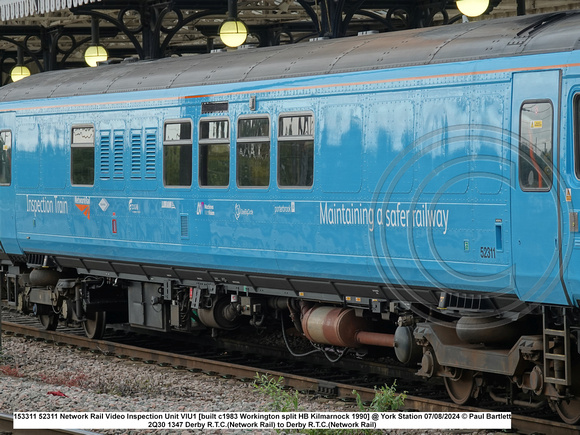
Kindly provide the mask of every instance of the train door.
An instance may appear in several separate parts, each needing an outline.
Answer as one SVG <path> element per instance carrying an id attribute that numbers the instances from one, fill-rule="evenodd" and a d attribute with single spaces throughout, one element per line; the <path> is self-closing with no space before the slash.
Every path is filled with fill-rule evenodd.
<path id="1" fill-rule="evenodd" d="M 512 116 L 512 162 L 515 169 L 512 180 L 512 197 L 511 206 L 512 222 L 514 274 L 517 293 L 521 300 L 542 303 L 566 304 L 566 296 L 560 282 L 560 263 L 559 258 L 561 247 L 558 231 L 561 214 L 558 197 L 558 137 L 561 71 L 550 71 L 515 73 L 513 81 Z"/>
<path id="2" fill-rule="evenodd" d="M 21 250 L 17 242 L 16 236 L 15 209 L 14 164 L 14 150 L 15 117 L 14 113 L 3 113 L 0 118 L 0 243 L 0 247 L 5 253 L 16 254 L 21 254 Z"/>

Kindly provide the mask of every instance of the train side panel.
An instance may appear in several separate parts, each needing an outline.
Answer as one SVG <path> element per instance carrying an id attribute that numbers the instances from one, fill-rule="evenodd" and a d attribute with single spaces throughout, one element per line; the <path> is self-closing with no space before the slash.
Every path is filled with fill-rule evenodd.
<path id="1" fill-rule="evenodd" d="M 266 92 L 257 99 L 257 110 L 250 110 L 247 95 L 226 94 L 217 98 L 178 99 L 156 108 L 136 102 L 99 109 L 69 107 L 38 115 L 31 110 L 19 113 L 16 143 L 23 144 L 14 168 L 23 174 L 31 167 L 31 176 L 22 176 L 17 183 L 17 225 L 24 251 L 86 258 L 86 263 L 75 260 L 63 265 L 99 270 L 107 266 L 104 258 L 130 263 L 162 265 L 345 281 L 399 284 L 402 288 L 426 287 L 511 293 L 515 290 L 511 245 L 523 241 L 512 239 L 512 217 L 520 215 L 519 208 L 510 215 L 510 190 L 518 188 L 510 166 L 518 166 L 517 156 L 509 150 L 515 140 L 509 132 L 509 113 L 521 109 L 509 103 L 512 93 L 510 72 L 492 72 L 496 62 L 489 61 L 478 64 L 482 72 L 444 77 L 444 67 L 413 68 L 395 73 L 351 74 L 335 78 L 335 86 L 323 88 L 316 81 L 307 90 Z M 300 136 L 302 141 L 313 143 L 313 181 L 301 188 L 278 186 L 280 150 L 287 138 L 280 134 L 280 124 L 299 123 L 311 118 L 314 131 Z M 241 186 L 239 164 L 245 157 L 242 151 L 260 147 L 240 141 L 239 123 L 246 119 L 265 119 L 269 122 L 268 179 L 259 186 Z M 227 123 L 228 179 L 225 186 L 199 186 L 199 156 L 205 122 Z M 164 137 L 166 125 L 182 121 L 190 124 L 191 179 L 183 185 L 164 185 L 164 154 L 169 146 Z M 92 183 L 77 183 L 61 173 L 70 169 L 75 129 L 91 127 L 95 170 Z M 228 100 L 227 110 L 202 115 L 199 103 Z M 541 291 L 523 299 L 556 303 L 566 302 L 559 296 Z M 558 236 L 535 243 L 558 257 Z M 402 74 L 408 74 L 403 86 L 389 83 Z M 520 296 L 530 289 L 529 283 L 521 282 Z M 558 285 L 558 264 L 550 277 Z M 515 269 L 524 280 L 524 262 Z M 35 149 L 41 149 L 42 163 L 37 160 Z M 524 80 L 518 86 L 534 91 Z M 49 167 L 51 158 L 56 160 L 55 172 Z M 530 281 L 537 268 L 530 263 Z M 553 111 L 558 110 L 559 101 L 552 101 Z M 65 128 L 54 128 L 68 118 Z M 463 67 L 467 72 L 473 66 L 467 62 Z M 53 194 L 64 183 L 62 194 Z M 283 82 L 268 86 L 286 87 Z M 327 288 L 336 297 L 336 289 Z"/>
<path id="2" fill-rule="evenodd" d="M 376 135 L 368 143 L 380 143 L 382 131 L 393 127 L 385 127 L 399 110 L 413 114 L 414 121 L 406 127 L 416 135 L 412 141 L 400 144 L 397 152 L 384 157 L 378 152 L 369 159 L 370 188 L 378 205 L 375 214 L 379 223 L 371 238 L 378 253 L 377 269 L 388 281 L 410 286 L 431 285 L 440 288 L 477 289 L 481 291 L 510 291 L 512 285 L 510 280 L 511 252 L 510 246 L 509 203 L 510 193 L 504 184 L 509 178 L 509 149 L 506 145 L 506 117 L 504 109 L 508 98 L 509 78 L 492 77 L 494 82 L 464 83 L 455 79 L 443 84 L 438 80 L 428 80 L 417 83 L 417 89 L 409 99 L 406 94 L 386 96 L 386 103 L 374 102 L 369 112 L 376 120 L 370 131 Z M 502 223 L 502 236 L 506 243 L 497 250 L 496 225 Z"/>
<path id="3" fill-rule="evenodd" d="M 505 147 L 505 113 L 509 84 L 505 76 L 487 84 L 483 78 L 476 84 L 455 79 L 417 80 L 407 82 L 410 90 L 382 85 L 369 90 L 362 86 L 339 86 L 314 98 L 305 93 L 291 93 L 283 98 L 261 95 L 256 112 L 249 109 L 245 98 L 230 97 L 228 112 L 200 115 L 199 105 L 190 102 L 152 108 L 137 103 L 114 110 L 71 112 L 19 117 L 21 133 L 43 143 L 42 183 L 26 177 L 18 193 L 18 227 L 25 251 L 86 257 L 85 263 L 72 260 L 64 266 L 107 268 L 104 258 L 129 262 L 256 272 L 277 275 L 397 284 L 404 286 L 432 286 L 484 291 L 511 291 L 510 256 L 509 191 L 503 183 L 508 175 L 509 152 Z M 278 186 L 280 126 L 289 117 L 313 118 L 314 171 L 311 186 L 288 188 Z M 238 120 L 262 116 L 270 122 L 269 180 L 263 187 L 240 186 L 238 176 Z M 229 166 L 227 187 L 199 187 L 198 159 L 203 121 L 214 120 L 228 123 Z M 163 186 L 164 125 L 181 120 L 192 123 L 192 179 L 186 186 Z M 70 180 L 70 155 L 75 127 L 93 126 L 95 180 L 83 186 Z M 16 166 L 20 171 L 34 164 L 34 141 L 27 139 L 31 150 Z M 49 159 L 55 159 L 61 171 L 49 172 Z M 47 195 L 61 185 L 66 195 Z M 54 126 L 69 118 L 59 133 Z M 358 82 L 365 76 L 353 75 L 349 80 Z M 153 145 L 157 153 L 151 162 Z"/>

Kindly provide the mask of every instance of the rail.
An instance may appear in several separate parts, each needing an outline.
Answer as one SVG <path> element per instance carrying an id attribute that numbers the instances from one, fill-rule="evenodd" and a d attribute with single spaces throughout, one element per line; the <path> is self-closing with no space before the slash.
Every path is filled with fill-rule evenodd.
<path id="1" fill-rule="evenodd" d="M 4 321 L 1 326 L 3 332 L 40 340 L 73 346 L 83 349 L 100 352 L 107 355 L 117 355 L 149 363 L 154 362 L 159 365 L 198 371 L 225 376 L 241 378 L 252 378 L 257 374 L 268 374 L 275 377 L 282 376 L 287 385 L 298 390 L 309 390 L 332 389 L 334 394 L 340 397 L 352 397 L 352 391 L 356 390 L 363 400 L 372 400 L 375 393 L 374 389 L 347 384 L 337 383 L 331 383 L 314 378 L 272 370 L 221 361 L 210 360 L 198 357 L 175 354 L 170 352 L 148 349 L 136 346 L 103 340 L 91 340 L 86 337 L 57 331 L 48 331 L 29 325 L 23 325 Z M 552 421 L 514 414 L 512 414 L 512 428 L 523 434 L 542 433 L 546 435 L 577 435 L 580 431 L 580 426 L 574 426 L 556 421 Z M 480 408 L 460 406 L 452 403 L 414 396 L 407 396 L 405 403 L 405 410 L 428 412 L 484 412 L 488 410 Z M 64 433 L 82 433 L 80 432 L 60 432 Z"/>

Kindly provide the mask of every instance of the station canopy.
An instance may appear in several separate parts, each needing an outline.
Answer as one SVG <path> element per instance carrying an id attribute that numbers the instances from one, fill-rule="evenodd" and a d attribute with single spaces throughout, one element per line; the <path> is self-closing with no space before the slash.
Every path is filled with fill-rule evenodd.
<path id="1" fill-rule="evenodd" d="M 3 21 L 21 18 L 58 11 L 78 6 L 89 3 L 94 3 L 96 0 L 0 0 L 0 19 Z"/>
<path id="2" fill-rule="evenodd" d="M 459 23 L 468 19 L 458 10 L 456 0 L 12 0 L 0 0 L 0 86 L 11 82 L 15 67 L 26 66 L 32 74 L 50 70 L 87 67 L 86 54 L 88 49 L 100 45 L 106 49 L 109 62 L 117 62 L 128 58 L 145 59 L 192 55 L 227 49 L 219 34 L 220 25 L 233 14 L 247 25 L 248 34 L 244 46 L 271 46 L 306 42 L 312 39 L 349 37 L 362 32 L 386 32 Z M 469 20 L 491 19 L 526 14 L 567 11 L 580 8 L 580 0 L 489 0 L 489 7 L 484 15 Z"/>

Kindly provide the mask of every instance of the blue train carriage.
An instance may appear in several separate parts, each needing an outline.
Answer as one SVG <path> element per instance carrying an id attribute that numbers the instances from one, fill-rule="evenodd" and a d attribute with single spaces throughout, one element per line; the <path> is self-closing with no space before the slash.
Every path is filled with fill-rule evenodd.
<path id="1" fill-rule="evenodd" d="M 89 337 L 101 338 L 107 323 L 127 323 L 136 328 L 164 332 L 293 326 L 321 351 L 335 356 L 368 348 L 393 352 L 402 363 L 419 366 L 418 376 L 443 378 L 450 397 L 457 403 L 467 403 L 487 394 L 499 402 L 539 407 L 547 402 L 569 424 L 580 420 L 580 378 L 573 372 L 578 363 L 578 281 L 576 239 L 579 221 L 574 206 L 580 181 L 578 134 L 578 14 L 571 12 L 286 46 L 146 62 L 127 62 L 90 69 L 44 73 L 0 89 L 0 234 L 3 281 L 9 303 L 36 314 L 45 328 L 54 330 L 60 322 L 81 322 Z"/>

